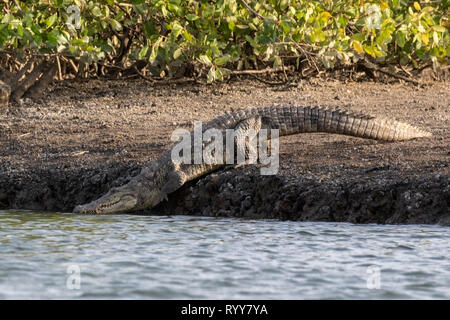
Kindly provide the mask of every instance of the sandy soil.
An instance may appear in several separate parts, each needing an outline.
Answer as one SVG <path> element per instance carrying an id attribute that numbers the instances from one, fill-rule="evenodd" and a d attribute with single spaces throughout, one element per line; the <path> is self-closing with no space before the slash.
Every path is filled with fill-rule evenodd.
<path id="1" fill-rule="evenodd" d="M 334 106 L 395 118 L 432 132 L 433 138 L 391 143 L 386 143 L 332 134 L 305 134 L 281 138 L 280 145 L 280 171 L 278 176 L 263 178 L 254 167 L 218 173 L 190 184 L 171 197 L 170 202 L 156 208 L 150 213 L 180 213 L 313 220 L 390 223 L 433 223 L 450 224 L 450 167 L 450 88 L 448 83 L 436 83 L 422 87 L 412 85 L 312 80 L 290 87 L 271 87 L 247 80 L 213 85 L 152 85 L 140 80 L 117 81 L 93 80 L 86 82 L 65 82 L 52 85 L 41 101 L 29 101 L 0 111 L 0 208 L 13 208 L 70 211 L 74 205 L 89 201 L 108 190 L 111 186 L 123 183 L 172 144 L 169 137 L 175 128 L 191 128 L 194 120 L 208 121 L 227 110 L 252 107 L 288 104 Z M 229 184 L 242 191 L 240 196 L 231 193 L 224 201 L 224 190 L 220 191 L 221 184 Z M 193 201 L 197 195 L 207 194 L 208 201 Z M 354 200 L 350 195 L 356 192 L 358 196 Z M 240 176 L 250 180 L 239 182 Z"/>

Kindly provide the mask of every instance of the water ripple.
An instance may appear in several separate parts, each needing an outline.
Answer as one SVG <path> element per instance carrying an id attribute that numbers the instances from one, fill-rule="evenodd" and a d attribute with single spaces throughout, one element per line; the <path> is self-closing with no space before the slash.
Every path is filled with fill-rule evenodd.
<path id="1" fill-rule="evenodd" d="M 77 216 L 69 214 L 14 211 L 0 211 L 0 298 L 57 299 L 256 299 L 450 299 L 449 229 L 437 226 L 416 225 L 408 226 L 356 225 L 344 223 L 323 223 L 209 218 L 182 216 L 164 217 L 126 215 L 100 216 Z M 74 288 L 77 269 L 80 273 L 80 289 Z"/>

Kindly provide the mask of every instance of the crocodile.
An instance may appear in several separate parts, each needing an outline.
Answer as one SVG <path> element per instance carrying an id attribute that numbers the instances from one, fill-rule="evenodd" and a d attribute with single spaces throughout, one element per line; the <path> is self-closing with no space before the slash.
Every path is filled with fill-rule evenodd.
<path id="1" fill-rule="evenodd" d="M 283 107 L 269 107 L 245 109 L 227 113 L 212 120 L 203 126 L 203 132 L 213 127 L 223 132 L 227 129 L 232 129 L 243 132 L 252 129 L 257 132 L 261 129 L 278 129 L 279 136 L 316 132 L 333 133 L 386 141 L 399 141 L 431 136 L 431 133 L 419 129 L 408 124 L 391 119 L 342 110 L 335 107 L 287 106 Z M 91 214 L 103 214 L 136 211 L 151 208 L 167 198 L 167 195 L 178 189 L 185 183 L 216 170 L 227 165 L 220 163 L 208 163 L 190 164 L 180 163 L 171 159 L 172 148 L 161 154 L 159 158 L 143 169 L 125 185 L 113 188 L 100 198 L 87 204 L 79 205 L 74 208 L 74 213 Z M 190 136 L 194 137 L 192 131 Z"/>

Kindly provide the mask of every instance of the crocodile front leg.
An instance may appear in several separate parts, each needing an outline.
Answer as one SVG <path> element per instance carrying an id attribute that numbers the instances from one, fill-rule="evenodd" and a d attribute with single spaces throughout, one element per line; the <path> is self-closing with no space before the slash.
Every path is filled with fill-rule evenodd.
<path id="1" fill-rule="evenodd" d="M 178 189 L 187 181 L 187 177 L 185 173 L 184 172 L 177 169 L 176 170 L 172 172 L 167 175 L 167 181 L 161 189 L 159 196 L 155 204 L 155 205 L 163 201 L 164 200 L 168 200 L 168 194 L 172 193 Z"/>

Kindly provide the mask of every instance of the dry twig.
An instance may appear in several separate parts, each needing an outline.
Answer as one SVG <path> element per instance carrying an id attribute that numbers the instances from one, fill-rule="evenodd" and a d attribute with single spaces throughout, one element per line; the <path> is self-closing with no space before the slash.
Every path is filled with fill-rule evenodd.
<path id="1" fill-rule="evenodd" d="M 382 69 L 378 66 L 371 62 L 366 59 L 364 59 L 363 63 L 364 67 L 368 69 L 373 71 L 377 71 L 396 78 L 401 79 L 405 81 L 413 83 L 417 85 L 423 84 L 419 81 L 411 78 L 406 77 L 390 71 Z"/>

